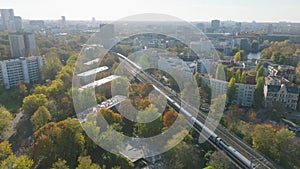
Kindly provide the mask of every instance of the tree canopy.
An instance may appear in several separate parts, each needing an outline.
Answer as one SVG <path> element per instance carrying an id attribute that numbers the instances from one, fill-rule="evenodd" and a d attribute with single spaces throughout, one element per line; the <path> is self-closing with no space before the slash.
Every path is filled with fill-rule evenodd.
<path id="1" fill-rule="evenodd" d="M 13 118 L 12 114 L 3 106 L 0 105 L 0 136 L 1 136 L 3 132 L 7 129 L 12 122 Z"/>

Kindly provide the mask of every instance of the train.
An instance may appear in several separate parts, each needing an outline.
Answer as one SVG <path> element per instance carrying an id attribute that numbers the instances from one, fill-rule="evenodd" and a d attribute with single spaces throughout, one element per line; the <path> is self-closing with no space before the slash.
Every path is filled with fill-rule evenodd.
<path id="1" fill-rule="evenodd" d="M 193 126 L 199 133 L 201 130 L 203 135 L 208 137 L 208 139 L 214 143 L 220 148 L 223 150 L 231 157 L 238 163 L 241 164 L 247 168 L 252 169 L 256 168 L 255 167 L 252 162 L 245 157 L 237 151 L 232 147 L 224 142 L 221 138 L 208 128 L 202 123 L 194 117 L 187 111 L 180 106 L 179 104 L 169 97 L 167 97 L 167 101 L 169 105 L 173 107 L 176 111 L 181 113 Z"/>

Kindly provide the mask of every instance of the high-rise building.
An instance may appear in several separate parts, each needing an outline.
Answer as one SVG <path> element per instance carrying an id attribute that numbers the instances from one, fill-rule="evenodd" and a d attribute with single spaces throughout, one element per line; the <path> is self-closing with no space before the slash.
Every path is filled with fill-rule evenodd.
<path id="1" fill-rule="evenodd" d="M 244 52 L 249 52 L 251 48 L 249 41 L 249 39 L 245 38 L 244 38 L 240 40 L 240 49 L 246 51 Z"/>
<path id="2" fill-rule="evenodd" d="M 21 17 L 17 16 L 14 16 L 14 10 L 12 9 L 0 9 L 1 17 L 2 26 L 4 30 L 16 31 L 20 31 L 22 28 L 22 21 Z"/>
<path id="3" fill-rule="evenodd" d="M 5 30 L 13 30 L 14 32 L 15 28 L 14 13 L 13 9 L 2 9 L 0 10 L 1 12 L 1 18 L 3 26 Z"/>
<path id="4" fill-rule="evenodd" d="M 19 16 L 15 16 L 14 18 L 15 26 L 15 30 L 19 32 L 22 31 L 22 18 Z"/>
<path id="5" fill-rule="evenodd" d="M 113 40 L 115 36 L 115 29 L 113 24 L 100 24 L 100 30 L 99 34 L 98 34 L 101 41 L 101 45 L 102 44 L 104 48 L 108 48 L 112 47 L 113 43 Z"/>
<path id="6" fill-rule="evenodd" d="M 28 56 L 36 55 L 37 53 L 37 48 L 35 38 L 33 33 L 24 33 L 24 40 L 25 44 L 26 54 Z"/>
<path id="7" fill-rule="evenodd" d="M 9 34 L 10 49 L 11 53 L 11 57 L 15 58 L 18 57 L 24 57 L 25 55 L 25 43 L 23 34 L 17 33 L 11 33 L 13 34 Z"/>
<path id="8" fill-rule="evenodd" d="M 64 25 L 65 27 L 66 23 L 66 17 L 65 16 L 61 16 L 62 25 Z"/>
<path id="9" fill-rule="evenodd" d="M 12 33 L 10 34 L 9 35 L 9 39 L 11 52 L 11 56 L 15 58 L 18 57 L 30 56 L 38 54 L 37 53 L 37 49 L 34 34 L 30 33 Z"/>
<path id="10" fill-rule="evenodd" d="M 236 29 L 236 32 L 239 33 L 241 32 L 242 23 L 241 22 L 237 22 L 235 25 Z"/>
<path id="11" fill-rule="evenodd" d="M 267 30 L 267 34 L 273 34 L 273 25 L 271 24 L 269 24 Z"/>
<path id="12" fill-rule="evenodd" d="M 0 61 L 0 83 L 4 84 L 4 88 L 8 89 L 11 87 L 15 86 L 19 83 L 29 83 L 34 82 L 39 80 L 40 74 L 40 69 L 44 64 L 44 60 L 42 57 L 36 56 L 32 56 L 27 58 L 22 57 L 17 59 L 10 60 Z"/>
<path id="13" fill-rule="evenodd" d="M 214 29 L 218 29 L 220 26 L 220 20 L 212 20 L 211 23 L 211 27 Z"/>

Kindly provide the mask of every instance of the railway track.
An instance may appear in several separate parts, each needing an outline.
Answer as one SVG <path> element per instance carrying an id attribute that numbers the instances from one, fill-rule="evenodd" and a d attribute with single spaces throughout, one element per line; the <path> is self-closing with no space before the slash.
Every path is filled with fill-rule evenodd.
<path id="1" fill-rule="evenodd" d="M 227 144 L 234 148 L 237 151 L 246 158 L 253 163 L 253 168 L 260 169 L 281 169 L 281 167 L 279 166 L 271 160 L 266 157 L 255 150 L 249 145 L 244 142 L 239 138 L 220 125 L 218 125 L 215 130 L 214 133 L 220 138 Z M 132 74 L 142 82 L 149 82 L 151 83 L 158 88 L 165 94 L 169 97 L 170 97 L 176 102 L 180 105 L 184 105 L 185 109 L 189 112 L 192 112 L 192 114 L 197 114 L 197 120 L 204 124 L 207 118 L 207 115 L 203 112 L 192 106 L 191 106 L 177 96 L 177 94 L 169 90 L 161 83 L 153 77 L 143 71 L 138 67 L 135 64 L 129 63 L 127 68 Z M 239 163 L 236 159 L 232 159 L 236 161 L 235 162 Z M 227 153 L 229 156 L 231 155 Z M 245 165 L 244 167 L 241 168 L 245 168 Z"/>

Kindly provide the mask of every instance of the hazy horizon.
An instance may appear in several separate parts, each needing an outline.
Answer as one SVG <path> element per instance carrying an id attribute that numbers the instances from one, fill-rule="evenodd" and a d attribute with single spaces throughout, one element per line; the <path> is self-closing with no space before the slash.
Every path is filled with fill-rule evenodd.
<path id="1" fill-rule="evenodd" d="M 85 0 L 80 2 L 76 1 L 70 2 L 58 0 L 52 0 L 47 2 L 36 0 L 2 0 L 0 8 L 2 9 L 13 8 L 16 16 L 20 16 L 24 19 L 35 20 L 43 19 L 44 20 L 59 20 L 61 16 L 66 16 L 66 20 L 91 20 L 94 16 L 96 20 L 107 21 L 114 21 L 132 15 L 144 13 L 160 13 L 174 16 L 187 21 L 198 21 L 209 22 L 210 20 L 217 19 L 224 21 L 249 22 L 255 21 L 258 22 L 289 22 L 300 23 L 300 14 L 298 10 L 300 6 L 300 1 L 296 0 L 287 0 L 283 2 L 279 0 L 267 0 L 263 1 L 255 0 L 249 1 L 231 0 L 225 1 L 227 0 L 190 0 L 186 2 L 178 0 L 168 1 L 162 1 L 158 0 L 146 1 L 133 0 L 121 1 L 112 0 L 108 1 Z"/>

